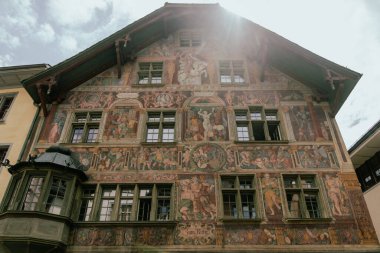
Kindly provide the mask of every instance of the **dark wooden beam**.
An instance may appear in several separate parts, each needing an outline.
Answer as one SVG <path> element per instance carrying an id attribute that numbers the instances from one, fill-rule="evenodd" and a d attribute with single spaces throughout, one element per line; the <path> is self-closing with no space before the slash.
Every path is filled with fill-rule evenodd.
<path id="1" fill-rule="evenodd" d="M 116 54 L 117 62 L 117 67 L 118 77 L 120 80 L 121 76 L 121 63 L 120 48 L 120 42 L 118 39 L 115 43 Z"/>
<path id="2" fill-rule="evenodd" d="M 46 105 L 46 100 L 45 93 L 42 86 L 44 85 L 40 84 L 37 84 L 37 88 L 39 97 L 41 102 L 41 107 L 43 111 L 44 117 L 47 117 L 48 115 L 48 113 Z"/>

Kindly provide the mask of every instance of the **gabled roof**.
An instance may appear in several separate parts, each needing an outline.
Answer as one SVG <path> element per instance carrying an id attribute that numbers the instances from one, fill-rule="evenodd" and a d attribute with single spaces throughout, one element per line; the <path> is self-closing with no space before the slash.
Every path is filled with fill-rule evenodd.
<path id="1" fill-rule="evenodd" d="M 120 73 L 121 65 L 134 59 L 136 53 L 156 41 L 179 29 L 194 25 L 211 24 L 218 24 L 222 30 L 226 24 L 242 25 L 246 31 L 254 33 L 257 39 L 263 43 L 261 65 L 271 65 L 293 78 L 310 87 L 314 92 L 317 99 L 328 100 L 332 106 L 333 114 L 336 114 L 360 78 L 361 74 L 327 60 L 272 32 L 246 19 L 239 17 L 228 12 L 217 4 L 172 4 L 166 3 L 164 6 L 149 14 L 74 56 L 42 72 L 23 81 L 23 84 L 36 103 L 49 103 L 53 101 L 63 99 L 67 92 L 98 74 L 113 66 L 117 65 Z M 242 22 L 232 22 L 237 19 Z"/>
<path id="2" fill-rule="evenodd" d="M 21 88 L 21 81 L 30 77 L 48 68 L 50 66 L 47 64 L 34 64 L 30 65 L 22 65 L 14 66 L 0 67 L 0 89 L 19 88 Z"/>

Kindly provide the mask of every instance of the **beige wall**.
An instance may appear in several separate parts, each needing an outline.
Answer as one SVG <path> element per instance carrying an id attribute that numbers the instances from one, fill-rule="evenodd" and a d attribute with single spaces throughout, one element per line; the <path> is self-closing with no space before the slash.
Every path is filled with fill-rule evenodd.
<path id="1" fill-rule="evenodd" d="M 376 231 L 378 238 L 380 238 L 380 197 L 379 199 L 380 191 L 380 184 L 377 184 L 372 188 L 364 193 L 364 197 L 366 201 L 368 209 L 369 209 L 370 215 Z"/>
<path id="2" fill-rule="evenodd" d="M 37 109 L 37 107 L 33 105 L 33 101 L 24 88 L 20 87 L 21 88 L 7 89 L 1 89 L 0 94 L 6 94 L 15 93 L 16 95 L 10 109 L 5 117 L 4 122 L 0 122 L 0 145 L 10 145 L 6 158 L 9 159 L 11 164 L 15 164 L 16 163 L 24 143 L 26 139 Z M 8 183 L 11 176 L 6 167 L 0 167 L 0 200 L 2 199 Z"/>

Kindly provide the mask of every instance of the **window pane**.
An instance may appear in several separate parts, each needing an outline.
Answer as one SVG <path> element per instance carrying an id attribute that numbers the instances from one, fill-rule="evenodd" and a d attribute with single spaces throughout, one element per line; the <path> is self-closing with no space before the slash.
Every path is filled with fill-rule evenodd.
<path id="1" fill-rule="evenodd" d="M 116 194 L 116 189 L 114 188 L 107 188 L 103 190 L 100 213 L 99 217 L 99 221 L 110 221 L 113 209 L 115 202 L 114 198 Z"/>
<path id="2" fill-rule="evenodd" d="M 45 210 L 50 213 L 59 215 L 61 212 L 63 205 L 64 198 L 67 186 L 67 181 L 62 179 L 57 178 L 53 178 L 53 180 L 50 191 L 48 197 L 46 206 Z"/>
<path id="3" fill-rule="evenodd" d="M 147 136 L 146 141 L 149 142 L 158 142 L 159 138 L 159 129 L 157 125 L 157 127 L 153 126 L 149 126 L 149 128 L 147 130 Z"/>
<path id="4" fill-rule="evenodd" d="M 248 126 L 238 126 L 237 129 L 238 140 L 241 141 L 249 141 L 249 133 Z"/>
<path id="5" fill-rule="evenodd" d="M 253 187 L 253 185 L 252 178 L 245 178 L 239 177 L 240 189 L 252 189 Z"/>
<path id="6" fill-rule="evenodd" d="M 101 112 L 93 112 L 95 113 L 90 113 L 90 121 L 94 121 L 97 122 L 101 120 L 102 114 Z"/>
<path id="7" fill-rule="evenodd" d="M 93 206 L 94 199 L 95 193 L 95 188 L 88 188 L 83 190 L 83 194 L 82 201 L 80 209 L 80 212 L 78 220 L 81 221 L 88 221 L 90 220 L 90 216 Z"/>
<path id="8" fill-rule="evenodd" d="M 149 113 L 148 116 L 148 122 L 160 122 L 160 113 Z"/>
<path id="9" fill-rule="evenodd" d="M 264 124 L 263 122 L 255 122 L 253 123 L 252 124 L 252 128 L 253 132 L 254 140 L 261 141 L 265 140 Z"/>
<path id="10" fill-rule="evenodd" d="M 174 127 L 172 128 L 165 127 L 164 129 L 163 127 L 163 134 L 162 141 L 165 142 L 173 142 L 174 140 Z"/>
<path id="11" fill-rule="evenodd" d="M 159 199 L 157 205 L 157 216 L 156 218 L 158 221 L 169 220 L 170 206 L 170 199 Z"/>
<path id="12" fill-rule="evenodd" d="M 84 133 L 84 127 L 82 126 L 76 126 L 73 128 L 73 132 L 71 142 L 74 143 L 78 143 L 82 141 L 83 131 Z"/>
<path id="13" fill-rule="evenodd" d="M 78 122 L 86 122 L 87 118 L 87 113 L 76 113 L 75 116 L 75 121 Z"/>
<path id="14" fill-rule="evenodd" d="M 298 188 L 297 176 L 285 176 L 284 179 L 284 183 L 286 188 Z"/>
<path id="15" fill-rule="evenodd" d="M 98 135 L 99 131 L 98 126 L 92 126 L 88 128 L 87 142 L 89 143 L 94 142 L 98 141 L 97 140 Z"/>
<path id="16" fill-rule="evenodd" d="M 8 146 L 1 146 L 0 149 L 0 162 L 3 162 L 4 161 L 8 150 Z"/>
<path id="17" fill-rule="evenodd" d="M 271 140 L 281 140 L 281 138 L 279 124 L 268 123 L 268 129 L 269 135 Z"/>
<path id="18" fill-rule="evenodd" d="M 234 83 L 239 84 L 243 84 L 245 83 L 244 76 L 244 72 L 240 71 L 235 71 L 234 74 Z"/>
<path id="19" fill-rule="evenodd" d="M 230 177 L 232 178 L 222 178 L 222 188 L 230 189 L 235 188 L 235 178 L 233 177 L 234 178 Z"/>
<path id="20" fill-rule="evenodd" d="M 165 113 L 163 114 L 164 122 L 175 122 L 175 113 L 171 112 L 169 113 Z"/>
<path id="21" fill-rule="evenodd" d="M 117 218 L 121 221 L 130 221 L 132 216 L 133 199 L 121 199 L 120 201 L 119 214 L 119 218 Z"/>
<path id="22" fill-rule="evenodd" d="M 152 78 L 151 83 L 154 84 L 161 84 L 162 82 L 162 72 L 160 71 L 154 71 L 156 72 L 152 72 Z"/>
<path id="23" fill-rule="evenodd" d="M 235 120 L 238 121 L 246 121 L 247 119 L 247 112 L 245 111 L 235 111 Z"/>
<path id="24" fill-rule="evenodd" d="M 292 193 L 287 192 L 286 197 L 287 197 L 288 209 L 291 216 L 291 217 L 295 218 L 299 218 L 301 217 L 300 202 L 300 197 L 299 193 Z"/>
<path id="25" fill-rule="evenodd" d="M 32 211 L 36 210 L 36 206 L 38 202 L 39 198 L 41 194 L 41 188 L 43 184 L 44 180 L 44 177 L 31 177 L 29 181 L 28 187 L 23 204 L 22 210 Z"/>
<path id="26" fill-rule="evenodd" d="M 241 193 L 242 209 L 243 218 L 246 219 L 255 219 L 256 217 L 256 211 L 254 203 L 254 193 L 252 192 L 248 193 Z"/>
<path id="27" fill-rule="evenodd" d="M 150 219 L 151 201 L 151 199 L 140 199 L 139 201 L 139 205 L 138 220 L 141 221 L 149 221 Z"/>
<path id="28" fill-rule="evenodd" d="M 318 206 L 318 202 L 317 198 L 318 198 L 317 194 L 311 193 L 306 193 L 304 194 L 305 198 L 305 201 L 307 210 L 309 214 L 310 218 L 320 218 L 321 216 Z"/>
<path id="29" fill-rule="evenodd" d="M 251 112 L 250 116 L 251 114 L 251 120 L 262 120 L 262 117 L 261 112 Z"/>
<path id="30" fill-rule="evenodd" d="M 1 100 L 1 96 L 0 99 L 0 120 L 3 120 L 11 105 L 14 98 L 15 97 L 7 97 L 3 98 L 3 103 Z"/>
<path id="31" fill-rule="evenodd" d="M 224 212 L 224 216 L 227 216 L 236 218 L 238 217 L 237 213 L 236 200 L 236 194 L 231 192 L 223 192 L 223 202 Z"/>

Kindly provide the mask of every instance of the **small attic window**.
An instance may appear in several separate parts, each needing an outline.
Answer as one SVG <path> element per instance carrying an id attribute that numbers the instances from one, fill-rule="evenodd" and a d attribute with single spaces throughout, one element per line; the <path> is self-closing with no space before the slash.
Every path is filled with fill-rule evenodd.
<path id="1" fill-rule="evenodd" d="M 199 31 L 184 31 L 179 33 L 179 37 L 180 47 L 198 47 L 200 46 L 202 41 L 201 39 L 201 35 Z"/>

